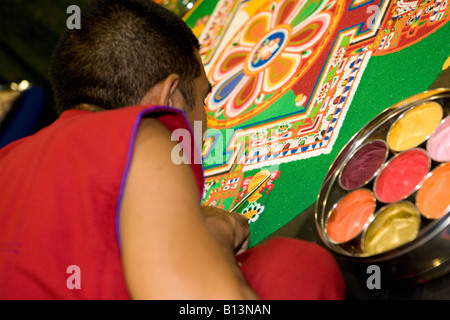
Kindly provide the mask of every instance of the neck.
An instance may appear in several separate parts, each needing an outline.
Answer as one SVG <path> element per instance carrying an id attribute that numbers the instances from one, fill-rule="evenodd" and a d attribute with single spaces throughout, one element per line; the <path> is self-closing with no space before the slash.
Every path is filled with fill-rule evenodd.
<path id="1" fill-rule="evenodd" d="M 75 106 L 74 109 L 78 110 L 82 110 L 96 112 L 103 111 L 104 109 L 102 108 L 91 104 L 87 104 L 83 103 Z"/>

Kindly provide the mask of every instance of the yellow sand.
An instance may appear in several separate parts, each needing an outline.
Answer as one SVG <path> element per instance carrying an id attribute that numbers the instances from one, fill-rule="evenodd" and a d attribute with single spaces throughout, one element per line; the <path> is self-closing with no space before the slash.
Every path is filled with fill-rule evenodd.
<path id="1" fill-rule="evenodd" d="M 387 137 L 387 141 L 391 149 L 395 151 L 404 151 L 418 146 L 431 135 L 440 122 L 443 116 L 443 110 L 440 104 L 433 102 L 428 102 L 417 107 L 408 112 L 393 125 Z"/>
<path id="2" fill-rule="evenodd" d="M 364 238 L 364 249 L 366 253 L 372 255 L 387 251 L 413 240 L 417 235 L 420 225 L 420 214 L 417 208 L 410 202 L 401 202 L 387 206 L 381 209 L 372 223 L 369 227 Z"/>
<path id="3" fill-rule="evenodd" d="M 253 177 L 249 183 L 248 188 L 248 192 L 250 192 L 254 190 L 258 185 L 261 182 L 269 175 L 271 174 L 269 170 L 262 170 L 253 176 Z M 254 202 L 258 200 L 262 195 L 260 193 L 258 189 L 253 195 L 249 197 L 248 202 Z"/>

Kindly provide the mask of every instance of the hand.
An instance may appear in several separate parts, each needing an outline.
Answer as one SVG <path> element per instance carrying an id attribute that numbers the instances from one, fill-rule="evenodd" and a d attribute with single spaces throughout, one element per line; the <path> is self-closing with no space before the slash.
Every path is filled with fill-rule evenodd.
<path id="1" fill-rule="evenodd" d="M 232 251 L 237 255 L 243 252 L 247 249 L 249 241 L 249 229 L 248 220 L 242 214 L 230 212 L 216 207 L 205 207 L 207 206 L 201 208 L 206 221 L 207 227 L 219 244 L 228 250 Z"/>

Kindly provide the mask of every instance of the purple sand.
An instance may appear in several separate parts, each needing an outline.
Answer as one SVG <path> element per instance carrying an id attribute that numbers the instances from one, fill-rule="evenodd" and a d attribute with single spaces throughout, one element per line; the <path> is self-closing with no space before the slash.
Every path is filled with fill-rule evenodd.
<path id="1" fill-rule="evenodd" d="M 386 160 L 387 152 L 387 146 L 383 141 L 377 140 L 368 143 L 359 149 L 346 164 L 342 172 L 340 179 L 341 186 L 346 189 L 354 189 L 363 185 L 371 179 L 384 162 Z"/>

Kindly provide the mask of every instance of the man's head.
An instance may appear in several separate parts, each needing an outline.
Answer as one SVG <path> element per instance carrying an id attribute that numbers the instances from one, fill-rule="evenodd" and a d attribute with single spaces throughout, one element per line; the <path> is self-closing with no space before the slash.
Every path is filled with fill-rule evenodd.
<path id="1" fill-rule="evenodd" d="M 65 30 L 53 54 L 50 69 L 50 79 L 54 92 L 56 104 L 59 112 L 76 107 L 81 104 L 93 105 L 102 109 L 115 109 L 132 105 L 147 104 L 165 104 L 182 109 L 188 113 L 200 113 L 195 108 L 201 103 L 203 108 L 203 97 L 195 97 L 202 91 L 207 91 L 209 86 L 198 53 L 199 45 L 198 41 L 189 28 L 179 17 L 150 0 L 99 0 L 92 3 L 81 10 L 81 29 Z M 174 96 L 161 97 L 160 89 L 167 91 Z M 195 90 L 195 84 L 202 87 Z M 160 87 L 165 83 L 166 87 Z"/>

